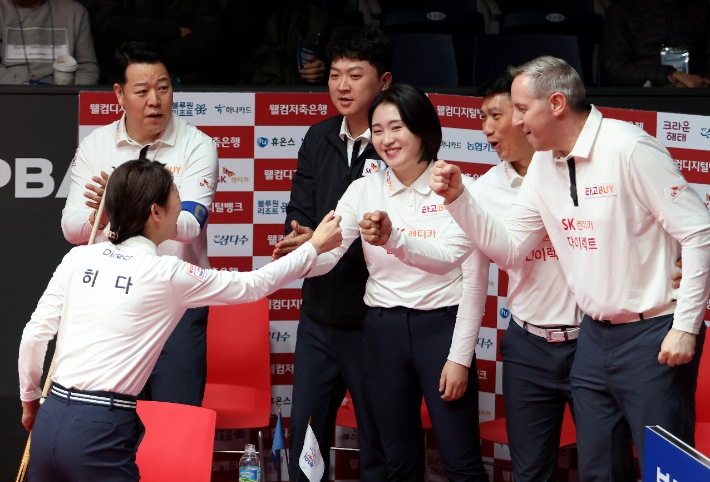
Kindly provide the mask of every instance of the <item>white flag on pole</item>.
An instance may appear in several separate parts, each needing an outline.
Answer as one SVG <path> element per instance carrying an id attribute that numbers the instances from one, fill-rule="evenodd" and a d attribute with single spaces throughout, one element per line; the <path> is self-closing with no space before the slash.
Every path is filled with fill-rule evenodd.
<path id="1" fill-rule="evenodd" d="M 320 482 L 325 470 L 324 464 L 314 432 L 309 424 L 307 428 L 307 432 L 305 438 L 303 448 L 299 461 L 299 466 L 310 482 Z"/>

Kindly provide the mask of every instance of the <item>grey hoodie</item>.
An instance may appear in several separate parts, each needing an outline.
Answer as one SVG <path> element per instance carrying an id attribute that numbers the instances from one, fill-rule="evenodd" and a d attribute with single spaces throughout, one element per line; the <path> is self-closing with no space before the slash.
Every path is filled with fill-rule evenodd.
<path id="1" fill-rule="evenodd" d="M 87 10 L 74 0 L 49 0 L 38 8 L 28 8 L 16 7 L 12 0 L 0 0 L 0 84 L 19 84 L 27 82 L 30 78 L 47 81 L 46 76 L 53 74 L 53 62 L 56 57 L 63 54 L 73 55 L 79 65 L 76 78 L 76 85 L 92 85 L 98 82 L 99 68 L 96 58 Z M 23 25 L 20 29 L 20 18 Z"/>

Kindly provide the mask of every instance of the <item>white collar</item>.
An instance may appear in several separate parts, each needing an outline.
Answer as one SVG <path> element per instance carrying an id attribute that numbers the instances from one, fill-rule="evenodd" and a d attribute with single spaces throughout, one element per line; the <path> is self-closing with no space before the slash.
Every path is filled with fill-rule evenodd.
<path id="1" fill-rule="evenodd" d="M 141 235 L 130 238 L 118 244 L 117 247 L 121 248 L 122 247 L 136 248 L 142 250 L 144 250 L 154 255 L 157 255 L 157 247 L 152 241 L 145 237 Z"/>
<path id="2" fill-rule="evenodd" d="M 358 140 L 362 140 L 366 141 L 365 144 L 371 141 L 371 131 L 369 128 L 362 134 L 358 138 L 353 138 L 349 130 L 349 127 L 347 123 L 347 120 L 344 116 L 343 119 L 339 135 L 344 142 L 346 138 L 354 142 Z"/>
<path id="3" fill-rule="evenodd" d="M 599 111 L 592 105 L 587 119 L 578 137 L 572 150 L 566 157 L 554 157 L 554 162 L 564 162 L 573 157 L 576 159 L 581 158 L 588 159 L 594 142 L 600 127 L 603 116 L 600 111 Z"/>
<path id="4" fill-rule="evenodd" d="M 398 178 L 390 166 L 388 167 L 385 173 L 386 190 L 386 194 L 390 197 L 406 189 L 407 188 Z M 426 170 L 422 174 L 410 187 L 421 194 L 424 195 L 428 194 L 431 190 L 429 183 L 429 172 L 433 166 L 434 161 L 430 161 Z"/>
<path id="5" fill-rule="evenodd" d="M 519 186 L 523 182 L 524 178 L 518 173 L 512 164 L 508 161 L 502 161 L 503 170 L 507 180 L 510 186 L 514 188 Z"/>
<path id="6" fill-rule="evenodd" d="M 167 126 L 160 136 L 155 140 L 146 145 L 151 145 L 157 143 L 163 144 L 167 146 L 174 147 L 176 143 L 177 135 L 177 128 L 176 124 L 178 119 L 177 115 L 173 112 L 171 112 L 171 116 Z M 125 123 L 126 119 L 126 115 L 125 111 L 118 123 L 116 133 L 116 145 L 118 146 L 122 144 L 137 145 L 139 144 L 128 135 Z"/>

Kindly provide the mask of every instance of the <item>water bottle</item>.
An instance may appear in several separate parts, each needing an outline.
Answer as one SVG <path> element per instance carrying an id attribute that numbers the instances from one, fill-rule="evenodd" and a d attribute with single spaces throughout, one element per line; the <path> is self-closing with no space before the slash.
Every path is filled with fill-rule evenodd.
<path id="1" fill-rule="evenodd" d="M 256 454 L 254 444 L 247 444 L 245 448 L 245 454 L 241 457 L 239 465 L 239 482 L 246 482 L 261 481 L 260 466 L 260 461 Z"/>

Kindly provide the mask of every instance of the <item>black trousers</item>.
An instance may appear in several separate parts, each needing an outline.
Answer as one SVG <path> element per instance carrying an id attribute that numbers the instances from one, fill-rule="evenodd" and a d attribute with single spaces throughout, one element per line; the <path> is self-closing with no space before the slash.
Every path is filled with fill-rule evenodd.
<path id="1" fill-rule="evenodd" d="M 365 320 L 365 363 L 377 421 L 387 461 L 387 481 L 421 481 L 424 472 L 425 458 L 421 414 L 422 395 L 426 401 L 443 466 L 450 482 L 475 481 L 488 482 L 488 476 L 482 464 L 479 429 L 477 372 L 474 359 L 467 389 L 461 398 L 448 402 L 443 400 L 439 391 L 441 372 L 447 360 L 453 334 L 457 311 L 457 306 L 430 311 L 424 311 L 402 308 L 387 309 L 371 308 Z"/>
<path id="2" fill-rule="evenodd" d="M 660 364 L 657 358 L 662 343 L 672 326 L 673 314 L 625 324 L 609 325 L 584 316 L 571 377 L 572 390 L 575 406 L 580 478 L 581 482 L 601 481 L 620 482 L 635 481 L 632 441 L 635 446 L 642 471 L 644 463 L 644 427 L 650 425 L 658 425 L 694 447 L 695 409 L 695 395 L 700 358 L 702 354 L 706 328 L 704 323 L 696 340 L 695 355 L 690 363 L 674 367 Z"/>
<path id="3" fill-rule="evenodd" d="M 205 389 L 207 368 L 206 355 L 206 336 L 208 313 L 208 307 L 200 307 L 187 310 L 166 342 L 146 384 L 138 396 L 138 400 L 145 400 L 176 403 L 201 407 Z"/>
<path id="4" fill-rule="evenodd" d="M 360 472 L 362 481 L 383 482 L 386 478 L 385 458 L 372 412 L 371 403 L 366 384 L 362 346 L 363 332 L 361 327 L 351 328 L 329 325 L 313 321 L 301 311 L 297 335 L 289 440 L 291 480 L 303 482 L 307 480 L 304 474 L 299 474 L 299 462 L 309 418 L 323 457 L 326 469 L 322 480 L 328 482 L 330 449 L 333 442 L 336 414 L 345 395 L 349 389 L 355 411 L 360 455 Z"/>
<path id="5" fill-rule="evenodd" d="M 41 405 L 33 428 L 28 477 L 29 482 L 132 482 L 140 480 L 138 468 L 135 462 L 135 456 L 145 430 L 135 410 L 112 408 L 62 400 L 52 394 Z M 104 396 L 109 396 L 104 392 L 83 392 Z"/>
<path id="6" fill-rule="evenodd" d="M 553 482 L 557 480 L 557 473 L 560 435 L 566 403 L 569 403 L 573 414 L 574 410 L 570 380 L 570 373 L 577 345 L 577 340 L 555 343 L 549 343 L 543 338 L 527 332 L 512 319 L 500 342 L 500 351 L 503 358 L 503 388 L 507 430 L 515 482 Z"/>

